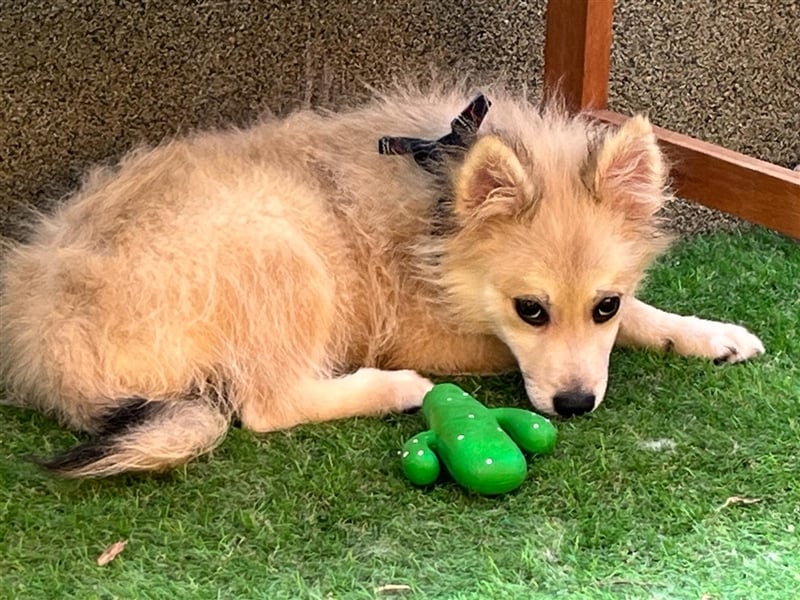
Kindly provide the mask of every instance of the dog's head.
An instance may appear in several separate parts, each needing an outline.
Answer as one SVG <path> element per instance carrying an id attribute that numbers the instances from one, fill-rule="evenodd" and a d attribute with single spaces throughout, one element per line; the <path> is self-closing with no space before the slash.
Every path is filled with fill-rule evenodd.
<path id="1" fill-rule="evenodd" d="M 592 144 L 585 130 L 576 136 L 577 122 L 566 118 L 538 132 L 540 139 L 509 141 L 494 135 L 484 136 L 470 149 L 456 175 L 453 209 L 457 230 L 449 241 L 444 276 L 460 318 L 475 329 L 495 334 L 509 346 L 521 367 L 530 401 L 540 411 L 570 416 L 592 411 L 602 400 L 606 390 L 609 359 L 627 299 L 631 298 L 649 263 L 667 244 L 667 236 L 660 234 L 656 213 L 664 202 L 666 169 L 649 121 L 640 115 Z"/>

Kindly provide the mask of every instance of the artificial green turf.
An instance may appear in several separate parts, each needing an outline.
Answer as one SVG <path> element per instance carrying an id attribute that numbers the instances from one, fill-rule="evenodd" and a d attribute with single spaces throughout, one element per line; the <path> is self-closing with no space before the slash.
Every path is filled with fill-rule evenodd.
<path id="1" fill-rule="evenodd" d="M 371 598 L 388 596 L 374 589 L 390 583 L 410 586 L 394 598 L 642 598 L 787 599 L 797 594 L 800 577 L 800 245 L 760 230 L 742 235 L 717 235 L 682 243 L 659 263 L 646 285 L 643 297 L 668 309 L 742 322 L 762 336 L 769 354 L 749 364 L 718 367 L 703 360 L 615 350 L 606 402 L 589 417 L 557 422 L 560 438 L 554 455 L 532 461 L 529 478 L 517 492 L 493 500 L 468 494 L 447 480 L 427 489 L 416 489 L 402 478 L 396 451 L 422 427 L 420 414 L 307 426 L 261 438 L 235 429 L 213 456 L 166 476 L 75 482 L 53 480 L 19 458 L 28 453 L 44 454 L 70 446 L 77 438 L 43 416 L 11 407 L 0 408 L 0 598 Z M 460 379 L 459 383 L 489 405 L 526 405 L 521 380 L 511 377 Z M 125 551 L 109 565 L 99 568 L 94 561 L 105 546 L 119 539 L 130 540 Z M 759 499 L 759 503 L 722 506 L 731 495 Z M 667 439 L 665 449 L 648 449 L 645 443 Z"/>

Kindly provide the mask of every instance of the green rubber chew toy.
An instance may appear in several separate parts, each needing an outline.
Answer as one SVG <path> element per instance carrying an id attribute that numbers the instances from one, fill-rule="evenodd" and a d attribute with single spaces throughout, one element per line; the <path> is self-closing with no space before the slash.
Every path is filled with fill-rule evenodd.
<path id="1" fill-rule="evenodd" d="M 527 463 L 523 451 L 535 455 L 552 452 L 556 441 L 556 430 L 549 420 L 528 410 L 516 408 L 487 408 L 454 384 L 438 384 L 432 388 L 424 398 L 422 408 L 423 417 L 430 428 L 406 442 L 401 453 L 403 473 L 415 485 L 429 485 L 438 479 L 441 470 L 440 461 L 459 484 L 468 489 L 484 495 L 495 495 L 512 491 L 521 485 L 527 473 Z"/>

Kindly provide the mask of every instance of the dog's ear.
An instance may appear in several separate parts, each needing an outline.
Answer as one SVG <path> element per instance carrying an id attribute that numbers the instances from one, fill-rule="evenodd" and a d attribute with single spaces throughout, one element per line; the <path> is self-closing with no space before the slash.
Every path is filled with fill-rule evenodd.
<path id="1" fill-rule="evenodd" d="M 515 151 L 497 136 L 487 135 L 479 139 L 469 151 L 456 175 L 455 184 L 454 212 L 463 223 L 478 222 L 497 216 L 511 216 L 520 210 L 526 197 L 532 195 L 530 179 L 526 173 Z"/>
<path id="2" fill-rule="evenodd" d="M 625 213 L 626 217 L 636 220 L 649 220 L 661 207 L 664 200 L 663 192 L 666 181 L 666 167 L 651 124 L 647 118 L 640 114 L 627 121 L 616 133 L 608 136 L 597 152 L 594 177 L 594 190 L 600 201 L 612 203 Z"/>

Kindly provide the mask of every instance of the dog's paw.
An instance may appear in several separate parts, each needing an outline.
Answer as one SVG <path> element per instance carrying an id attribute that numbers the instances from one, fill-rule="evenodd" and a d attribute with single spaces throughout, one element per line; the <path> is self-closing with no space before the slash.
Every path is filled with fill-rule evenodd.
<path id="1" fill-rule="evenodd" d="M 367 391 L 371 398 L 374 405 L 380 407 L 381 412 L 390 411 L 406 411 L 418 408 L 422 405 L 423 398 L 434 385 L 431 381 L 421 376 L 413 370 L 384 370 L 373 368 L 361 368 L 354 374 L 350 376 L 351 381 L 358 381 L 360 388 Z"/>
<path id="2" fill-rule="evenodd" d="M 424 396 L 428 393 L 434 384 L 429 380 L 421 376 L 413 370 L 384 371 L 385 385 L 389 386 L 389 391 L 394 400 L 395 409 L 399 411 L 406 411 L 421 407 Z"/>
<path id="3" fill-rule="evenodd" d="M 674 339 L 670 340 L 672 349 L 680 354 L 703 357 L 713 360 L 716 364 L 741 362 L 764 353 L 765 349 L 760 339 L 745 328 L 734 324 L 706 320 L 693 317 L 685 317 L 687 327 Z"/>

